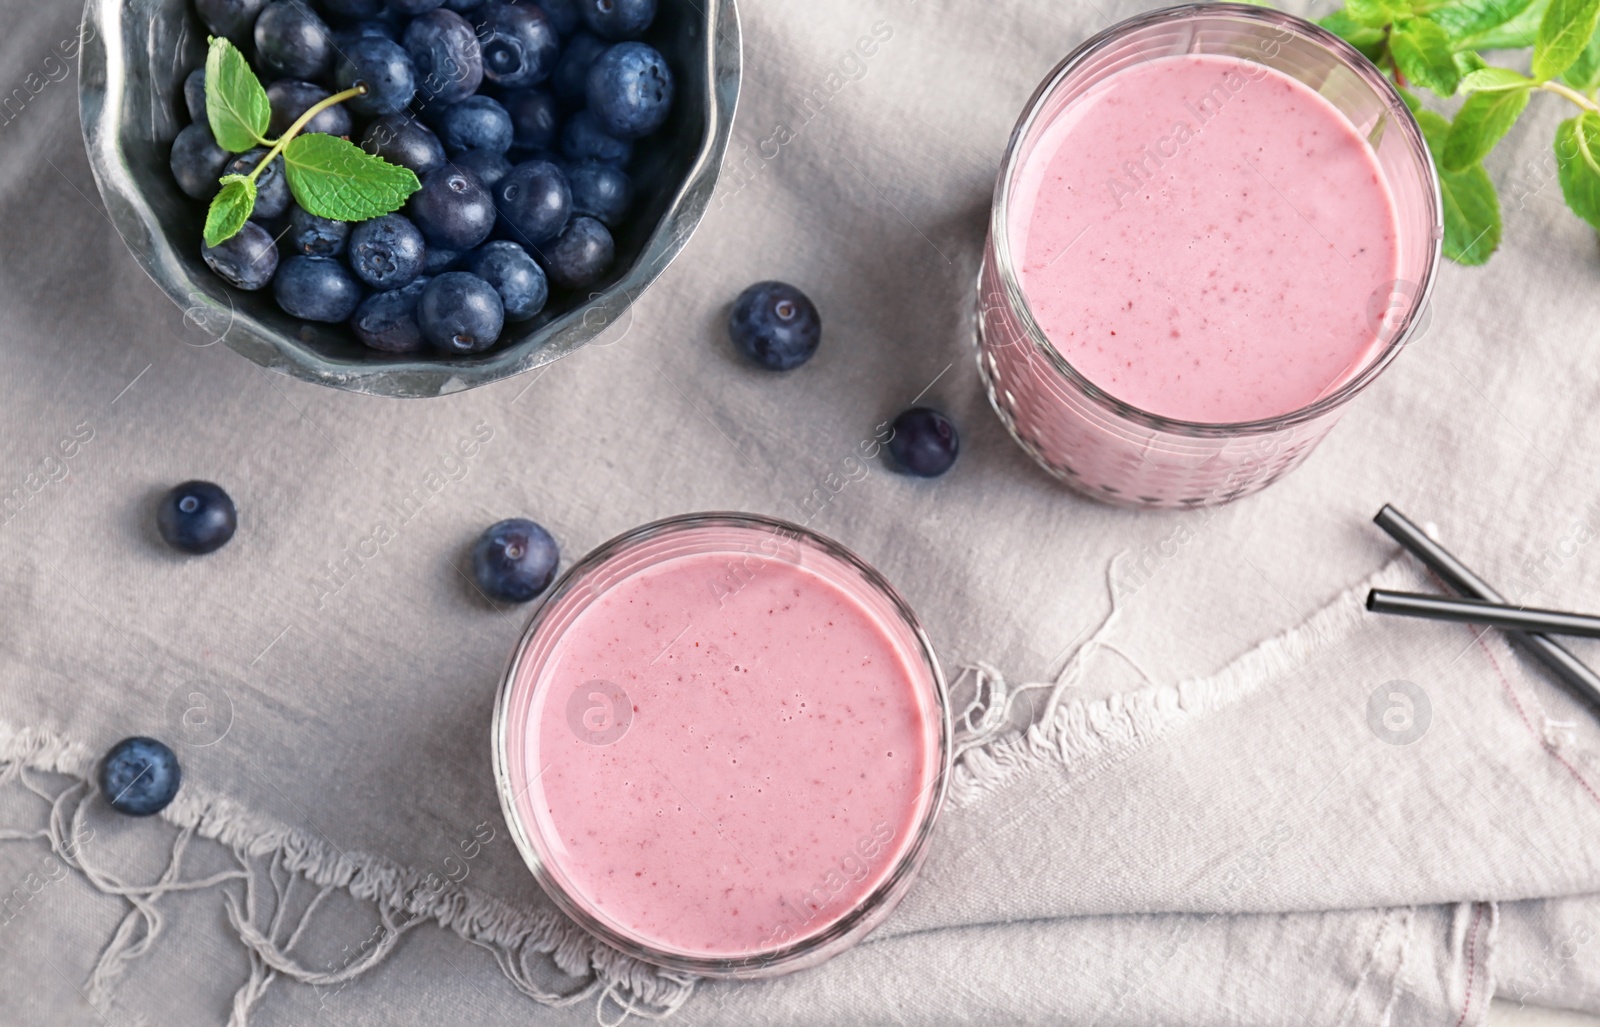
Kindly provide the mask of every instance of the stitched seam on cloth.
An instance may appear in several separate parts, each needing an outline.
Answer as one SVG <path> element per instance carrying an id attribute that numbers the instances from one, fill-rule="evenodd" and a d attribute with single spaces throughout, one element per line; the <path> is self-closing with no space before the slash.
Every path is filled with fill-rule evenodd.
<path id="1" fill-rule="evenodd" d="M 1360 1004 L 1364 988 L 1380 958 L 1384 950 L 1384 942 L 1389 936 L 1396 912 L 1391 910 L 1383 913 L 1377 932 L 1363 966 L 1355 981 L 1336 1021 L 1336 1027 L 1342 1027 L 1350 1022 Z"/>
<path id="2" fill-rule="evenodd" d="M 1465 1022 L 1472 1005 L 1475 971 L 1475 953 L 1476 935 L 1482 912 L 1481 904 L 1473 903 L 1473 917 L 1467 932 L 1466 943 L 1467 972 L 1465 993 L 1462 1010 L 1454 1026 L 1461 1027 Z"/>
<path id="3" fill-rule="evenodd" d="M 1600 794 L 1583 775 L 1549 740 L 1547 736 L 1533 725 L 1508 676 L 1503 670 L 1499 661 L 1480 635 L 1476 643 L 1484 652 L 1500 680 L 1505 691 L 1525 726 L 1535 737 L 1540 747 L 1569 773 L 1596 803 L 1600 805 Z"/>
<path id="4" fill-rule="evenodd" d="M 1126 693 L 1117 693 L 1096 701 L 1058 704 L 1048 719 L 1009 736 L 967 750 L 953 769 L 949 795 L 952 806 L 967 805 L 1043 768 L 1066 769 L 1076 778 L 1094 773 L 1129 756 L 1195 718 L 1233 706 L 1315 654 L 1352 633 L 1367 615 L 1364 600 L 1369 588 L 1416 583 L 1418 575 L 1404 554 L 1395 556 L 1365 580 L 1343 592 L 1303 622 L 1249 650 L 1212 676 Z M 1010 690 L 1017 696 L 1035 686 L 1026 685 Z"/>
<path id="5" fill-rule="evenodd" d="M 508 980 L 525 994 L 549 1006 L 578 1001 L 604 990 L 615 1001 L 624 994 L 631 1014 L 655 1018 L 668 1015 L 688 1000 L 695 978 L 654 967 L 609 948 L 554 910 L 529 911 L 464 886 L 433 888 L 428 875 L 376 855 L 352 851 L 341 853 L 325 842 L 251 812 L 232 801 L 188 782 L 159 817 L 179 829 L 173 868 L 191 834 L 229 846 L 244 864 L 249 857 L 267 857 L 270 863 L 326 889 L 339 889 L 377 906 L 382 921 L 394 928 L 390 944 L 411 927 L 429 920 L 494 953 Z M 19 729 L 0 720 L 0 764 L 75 778 L 75 783 L 55 798 L 54 822 L 70 792 L 93 794 L 94 753 L 42 729 Z M 252 967 L 246 993 L 235 997 L 233 1023 L 243 1024 L 243 1015 L 274 976 L 348 979 L 378 963 L 387 952 L 332 974 L 306 974 L 289 956 L 272 941 L 271 934 L 251 926 L 249 913 L 241 914 L 232 893 L 224 892 L 230 919 L 249 951 Z M 143 938 L 133 938 L 128 918 L 108 945 L 95 974 L 103 992 L 126 960 L 143 952 L 154 940 L 160 924 L 150 908 L 163 889 L 158 884 L 142 888 L 106 887 L 104 880 L 89 880 L 98 892 L 128 898 L 147 922 Z M 528 956 L 548 956 L 564 974 L 589 980 L 574 993 L 558 996 L 540 993 L 527 974 Z M 253 887 L 246 892 L 248 908 L 253 909 Z M 410 919 L 396 926 L 395 913 Z"/>

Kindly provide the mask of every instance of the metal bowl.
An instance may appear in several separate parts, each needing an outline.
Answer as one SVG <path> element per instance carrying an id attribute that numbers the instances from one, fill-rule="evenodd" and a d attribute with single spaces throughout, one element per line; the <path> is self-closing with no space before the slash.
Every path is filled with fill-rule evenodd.
<path id="1" fill-rule="evenodd" d="M 384 355 L 363 347 L 344 326 L 304 323 L 279 311 L 269 292 L 242 292 L 226 285 L 205 266 L 200 256 L 204 205 L 180 193 L 169 171 L 169 150 L 186 120 L 181 89 L 187 73 L 202 64 L 207 33 L 188 0 L 86 0 L 79 81 L 81 117 L 90 163 L 111 219 L 141 266 L 179 306 L 197 337 L 222 342 L 263 367 L 338 389 L 395 397 L 425 397 L 453 393 L 499 380 L 555 361 L 626 317 L 629 307 L 669 264 L 697 226 L 711 197 L 730 135 L 741 72 L 740 28 L 734 0 L 664 0 L 648 38 L 663 53 L 678 78 L 677 100 L 666 128 L 639 149 L 630 170 L 637 187 L 634 213 L 616 235 L 617 263 L 584 302 L 558 304 L 534 321 L 508 325 L 500 344 L 485 353 L 459 358 Z"/>

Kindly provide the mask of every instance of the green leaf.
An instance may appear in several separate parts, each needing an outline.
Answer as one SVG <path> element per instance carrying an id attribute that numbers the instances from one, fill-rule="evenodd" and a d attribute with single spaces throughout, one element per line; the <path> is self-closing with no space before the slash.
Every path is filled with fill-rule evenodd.
<path id="1" fill-rule="evenodd" d="M 345 139 L 320 133 L 298 135 L 288 144 L 283 153 L 288 184 L 296 201 L 309 212 L 318 216 L 347 221 L 360 221 L 398 210 L 421 185 L 411 169 L 392 164 L 359 148 Z"/>
<path id="2" fill-rule="evenodd" d="M 1487 68 L 1489 64 L 1474 50 L 1458 50 L 1453 55 L 1453 60 L 1462 79 L 1472 73 Z"/>
<path id="3" fill-rule="evenodd" d="M 1451 124 L 1439 161 L 1441 168 L 1450 171 L 1463 171 L 1480 162 L 1509 130 L 1529 103 L 1530 87 L 1517 89 L 1477 92 L 1468 97 Z"/>
<path id="4" fill-rule="evenodd" d="M 1523 12 L 1533 0 L 1458 0 L 1429 11 L 1429 17 L 1443 28 L 1454 43 L 1504 25 Z"/>
<path id="5" fill-rule="evenodd" d="M 1319 20 L 1321 26 L 1348 42 L 1375 63 L 1381 55 L 1384 47 L 1385 33 L 1381 27 L 1360 26 L 1343 8 Z"/>
<path id="6" fill-rule="evenodd" d="M 1385 0 L 1348 0 L 1343 10 L 1348 19 L 1357 26 L 1380 29 L 1394 21 L 1397 15 L 1406 9 L 1390 3 Z"/>
<path id="7" fill-rule="evenodd" d="M 1596 29 L 1584 50 L 1573 63 L 1567 68 L 1562 77 L 1566 83 L 1582 92 L 1591 92 L 1600 87 L 1600 28 Z"/>
<path id="8" fill-rule="evenodd" d="M 1397 92 L 1406 106 L 1414 115 L 1418 112 L 1423 109 L 1421 102 L 1415 95 L 1408 90 L 1403 88 L 1397 88 Z"/>
<path id="9" fill-rule="evenodd" d="M 1439 170 L 1439 174 L 1444 220 L 1443 252 L 1452 260 L 1465 265 L 1482 265 L 1499 245 L 1501 233 L 1501 220 L 1499 202 L 1493 183 L 1480 163 L 1461 171 Z M 1415 115 L 1431 151 L 1436 155 L 1442 152 L 1450 129 L 1449 122 L 1434 111 L 1422 110 Z"/>
<path id="10" fill-rule="evenodd" d="M 1532 70 L 1534 78 L 1544 81 L 1558 76 L 1574 63 L 1584 51 L 1600 18 L 1600 0 L 1553 0 L 1540 24 L 1532 58 Z"/>
<path id="11" fill-rule="evenodd" d="M 1460 79 L 1460 72 L 1455 63 L 1449 38 L 1438 24 L 1426 18 L 1416 18 L 1398 26 L 1391 32 L 1389 46 L 1398 68 L 1407 79 L 1431 90 L 1441 96 L 1451 96 L 1455 91 Z"/>
<path id="12" fill-rule="evenodd" d="M 1552 0 L 1536 0 L 1507 23 L 1461 40 L 1458 44 L 1481 50 L 1518 49 L 1532 46 L 1537 35 L 1539 26 Z"/>
<path id="13" fill-rule="evenodd" d="M 221 178 L 222 187 L 213 199 L 206 218 L 203 235 L 206 246 L 215 246 L 238 233 L 250 217 L 257 197 L 256 183 L 245 176 L 233 174 Z"/>
<path id="14" fill-rule="evenodd" d="M 264 136 L 270 121 L 270 102 L 264 89 L 241 52 L 226 38 L 211 38 L 205 66 L 207 119 L 217 143 L 228 152 L 240 153 L 267 142 Z"/>
<path id="15" fill-rule="evenodd" d="M 1555 146 L 1559 180 L 1568 206 L 1589 224 L 1600 230 L 1600 114 L 1586 112 L 1563 122 L 1557 128 Z"/>
<path id="16" fill-rule="evenodd" d="M 1460 86 L 1461 91 L 1465 93 L 1477 93 L 1526 89 L 1534 84 L 1532 80 L 1511 69 L 1495 67 L 1486 67 L 1463 76 Z"/>

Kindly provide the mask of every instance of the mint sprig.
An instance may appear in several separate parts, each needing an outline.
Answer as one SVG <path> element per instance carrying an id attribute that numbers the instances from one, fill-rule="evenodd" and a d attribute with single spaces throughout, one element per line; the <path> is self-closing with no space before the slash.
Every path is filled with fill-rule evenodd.
<path id="1" fill-rule="evenodd" d="M 1580 217 L 1600 231 L 1600 44 L 1600 0 L 1347 0 L 1345 6 L 1320 20 L 1322 25 L 1359 49 L 1392 78 L 1416 115 L 1439 174 L 1445 218 L 1444 252 L 1453 260 L 1468 265 L 1483 264 L 1498 246 L 1503 226 L 1499 200 L 1482 162 L 1519 119 L 1535 92 L 1555 94 L 1581 108 L 1577 116 L 1561 123 L 1555 141 L 1558 176 L 1566 203 Z M 1442 97 L 1463 96 L 1464 101 L 1452 120 L 1421 107 L 1410 88 L 1425 88 Z M 1479 52 L 1530 48 L 1531 77 L 1508 68 L 1490 65 Z"/>
<path id="2" fill-rule="evenodd" d="M 306 111 L 276 141 L 265 136 L 270 120 L 270 105 L 266 92 L 241 52 L 228 39 L 211 38 L 206 63 L 206 115 L 218 144 L 230 152 L 242 152 L 258 145 L 270 147 L 248 175 L 225 175 L 208 211 L 203 234 L 206 246 L 216 246 L 239 232 L 251 216 L 257 196 L 257 179 L 281 155 L 288 186 L 297 204 L 316 216 L 345 221 L 362 221 L 400 209 L 421 184 L 412 171 L 368 153 L 343 138 L 321 133 L 304 133 L 305 127 L 323 110 L 367 92 L 362 83 L 321 100 Z"/>

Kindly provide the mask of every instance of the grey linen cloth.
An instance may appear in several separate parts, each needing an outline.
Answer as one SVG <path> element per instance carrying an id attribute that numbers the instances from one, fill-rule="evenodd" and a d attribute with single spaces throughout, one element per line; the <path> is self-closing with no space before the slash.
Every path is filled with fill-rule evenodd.
<path id="1" fill-rule="evenodd" d="M 1547 148 L 1559 111 L 1538 101 L 1490 164 L 1507 196 L 1505 243 L 1487 269 L 1444 268 L 1429 328 L 1301 469 L 1260 495 L 1214 512 L 1137 514 L 1077 500 L 1030 464 L 986 407 L 971 360 L 972 292 L 995 171 L 1014 119 L 1039 79 L 1076 44 L 1137 5 L 909 0 L 744 4 L 746 77 L 735 141 L 713 209 L 677 263 L 608 337 L 539 374 L 427 403 L 379 401 L 292 382 L 199 339 L 132 261 L 103 214 L 81 149 L 73 77 L 56 75 L 78 18 L 71 5 L 7 3 L 0 86 L 24 91 L 0 123 L 0 504 L 0 1023 L 580 1023 L 666 1015 L 685 1023 L 1483 1024 L 1492 999 L 1600 1013 L 1600 733 L 1593 719 L 1492 633 L 1372 618 L 1359 607 L 1366 586 L 1431 587 L 1368 521 L 1384 501 L 1439 525 L 1446 542 L 1517 599 L 1582 609 L 1600 581 L 1600 504 L 1592 469 L 1600 427 L 1600 258 L 1593 233 L 1563 209 Z M 721 507 L 803 520 L 863 554 L 907 595 L 958 683 L 969 740 L 925 874 L 902 908 L 867 942 L 821 968 L 767 983 L 700 983 L 620 959 L 560 920 L 533 884 L 501 825 L 487 754 L 491 700 L 527 612 L 486 607 L 463 579 L 465 548 L 490 520 L 528 514 L 552 529 L 569 561 L 618 532 L 658 516 Z M 824 313 L 824 346 L 804 370 L 777 377 L 741 365 L 723 335 L 730 297 L 762 276 L 800 284 Z M 175 741 L 187 775 L 180 799 L 155 821 L 117 819 L 82 784 L 98 751 L 133 732 Z M 917 398 L 951 412 L 963 430 L 962 458 L 947 478 L 923 483 L 846 461 L 880 424 Z M 170 556 L 152 536 L 153 497 L 192 476 L 220 481 L 240 503 L 234 543 L 200 561 Z"/>

